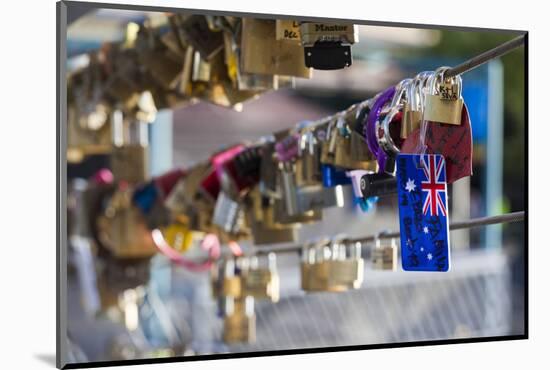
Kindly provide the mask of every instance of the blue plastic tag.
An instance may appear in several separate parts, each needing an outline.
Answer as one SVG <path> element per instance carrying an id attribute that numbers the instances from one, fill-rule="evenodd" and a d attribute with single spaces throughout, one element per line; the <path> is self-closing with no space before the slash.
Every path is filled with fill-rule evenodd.
<path id="1" fill-rule="evenodd" d="M 444 156 L 437 154 L 426 154 L 422 155 L 410 154 L 398 154 L 397 159 L 397 181 L 399 209 L 402 264 L 403 269 L 407 271 L 448 271 L 450 267 L 450 250 L 448 217 L 446 171 Z"/>

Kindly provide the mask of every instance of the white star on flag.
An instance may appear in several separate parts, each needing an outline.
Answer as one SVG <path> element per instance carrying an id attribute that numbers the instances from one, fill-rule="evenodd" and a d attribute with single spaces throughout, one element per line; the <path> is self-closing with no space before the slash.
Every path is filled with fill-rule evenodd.
<path id="1" fill-rule="evenodd" d="M 414 191 L 416 187 L 415 183 L 413 179 L 408 179 L 407 184 L 406 182 L 405 190 L 407 190 L 409 192 Z"/>
<path id="2" fill-rule="evenodd" d="M 423 231 L 425 234 L 428 234 L 429 230 L 427 226 L 424 226 Z"/>
<path id="3" fill-rule="evenodd" d="M 427 256 L 428 260 L 432 260 L 433 257 L 431 253 L 428 253 Z"/>
<path id="4" fill-rule="evenodd" d="M 422 248 L 421 246 L 420 251 L 423 252 L 424 250 L 423 246 Z"/>

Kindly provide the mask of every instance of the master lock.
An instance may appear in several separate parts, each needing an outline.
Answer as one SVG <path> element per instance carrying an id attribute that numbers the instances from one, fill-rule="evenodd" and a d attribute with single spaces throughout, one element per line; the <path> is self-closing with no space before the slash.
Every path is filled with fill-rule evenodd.
<path id="1" fill-rule="evenodd" d="M 347 23 L 335 23 L 301 22 L 300 26 L 301 42 L 304 47 L 305 63 L 306 66 L 322 70 L 333 70 L 351 66 L 352 62 L 351 45 L 358 41 L 358 30 L 357 26 Z"/>

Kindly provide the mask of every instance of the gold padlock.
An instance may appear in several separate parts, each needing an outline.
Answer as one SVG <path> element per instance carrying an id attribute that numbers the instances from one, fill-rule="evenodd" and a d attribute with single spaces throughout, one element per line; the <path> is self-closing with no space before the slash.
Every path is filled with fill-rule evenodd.
<path id="1" fill-rule="evenodd" d="M 395 271 L 397 268 L 397 248 L 393 239 L 389 245 L 380 245 L 380 241 L 378 238 L 372 251 L 372 259 L 373 269 L 380 270 L 388 270 Z"/>
<path id="2" fill-rule="evenodd" d="M 294 42 L 301 42 L 300 26 L 300 22 L 295 20 L 281 19 L 276 19 L 276 40 L 282 40 Z"/>
<path id="3" fill-rule="evenodd" d="M 462 80 L 460 76 L 456 76 L 451 78 L 445 78 L 444 74 L 448 67 L 441 67 L 428 79 L 428 92 L 425 97 L 425 108 L 423 118 L 424 121 L 428 121 L 447 124 L 457 125 L 461 125 L 461 119 L 463 103 L 462 92 Z"/>
<path id="4" fill-rule="evenodd" d="M 256 339 L 256 317 L 254 311 L 254 297 L 248 297 L 241 299 L 236 299 L 232 297 L 225 297 L 225 312 L 223 330 L 223 340 L 227 343 L 235 343 L 242 342 L 253 343 Z"/>
<path id="5" fill-rule="evenodd" d="M 332 242 L 330 248 L 326 243 L 318 244 L 313 247 L 307 247 L 303 253 L 303 258 L 301 266 L 302 280 L 302 289 L 308 291 L 324 291 L 339 292 L 359 288 L 363 280 L 364 262 L 360 255 L 360 245 L 347 246 L 346 244 Z M 345 251 L 347 247 L 352 247 L 349 254 Z"/>
<path id="6" fill-rule="evenodd" d="M 280 288 L 279 283 L 279 277 L 277 272 L 276 257 L 274 253 L 269 253 L 266 259 L 268 265 L 260 265 L 258 257 L 254 256 L 250 258 L 250 265 L 244 276 L 244 294 L 247 296 L 252 296 L 257 299 L 269 299 L 273 302 L 279 302 L 279 292 Z"/>
<path id="7" fill-rule="evenodd" d="M 310 68 L 306 68 L 303 50 L 300 44 L 285 42 L 276 38 L 276 24 L 275 20 L 243 18 L 242 23 L 241 56 L 241 68 L 244 73 L 250 73 L 274 75 L 292 76 L 304 78 L 311 78 L 312 73 Z"/>
<path id="8" fill-rule="evenodd" d="M 103 213 L 99 215 L 96 221 L 98 233 L 97 237 L 101 244 L 103 246 L 110 251 L 112 255 L 118 258 L 143 258 L 150 257 L 157 252 L 151 234 L 139 209 L 132 204 L 132 197 L 133 191 L 129 187 L 124 189 L 115 191 L 108 201 Z"/>

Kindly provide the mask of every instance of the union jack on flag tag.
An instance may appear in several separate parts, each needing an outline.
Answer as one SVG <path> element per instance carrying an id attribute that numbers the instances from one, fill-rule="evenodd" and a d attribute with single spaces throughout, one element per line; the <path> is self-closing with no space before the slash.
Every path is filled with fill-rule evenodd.
<path id="1" fill-rule="evenodd" d="M 441 154 L 398 154 L 397 159 L 397 179 L 399 210 L 402 265 L 405 271 L 448 271 L 450 267 L 450 252 L 445 159 Z"/>

